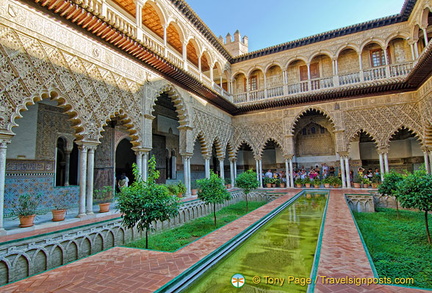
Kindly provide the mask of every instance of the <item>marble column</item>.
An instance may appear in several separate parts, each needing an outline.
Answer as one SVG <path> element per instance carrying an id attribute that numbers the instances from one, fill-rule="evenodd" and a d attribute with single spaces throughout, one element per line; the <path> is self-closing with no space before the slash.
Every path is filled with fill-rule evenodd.
<path id="1" fill-rule="evenodd" d="M 142 173 L 142 179 L 143 181 L 147 181 L 148 177 L 148 163 L 149 153 L 150 152 L 146 151 L 142 154 L 142 167 L 141 171 Z"/>
<path id="2" fill-rule="evenodd" d="M 263 183 L 262 172 L 263 174 L 262 169 L 262 160 L 259 160 L 259 183 L 261 188 L 263 188 Z"/>
<path id="3" fill-rule="evenodd" d="M 235 176 L 234 171 L 235 159 L 231 159 L 229 160 L 230 162 L 230 175 L 231 183 L 231 187 L 234 187 L 235 183 Z"/>
<path id="4" fill-rule="evenodd" d="M 285 161 L 286 182 L 286 186 L 288 187 L 292 187 L 291 184 L 290 176 L 289 161 L 287 158 Z"/>
<path id="5" fill-rule="evenodd" d="M 430 162 L 429 163 L 428 153 L 427 151 L 423 151 L 424 157 L 424 162 L 426 171 L 429 175 L 431 173 Z"/>
<path id="6" fill-rule="evenodd" d="M 187 197 L 191 196 L 191 177 L 190 166 L 190 162 L 191 156 L 187 155 L 185 156 L 183 156 L 184 172 L 184 183 L 186 187 L 186 192 L 185 196 Z"/>
<path id="7" fill-rule="evenodd" d="M 205 178 L 209 179 L 210 177 L 210 157 L 205 157 Z"/>
<path id="8" fill-rule="evenodd" d="M 383 154 L 381 153 L 379 153 L 379 157 L 380 171 L 381 181 L 384 181 L 384 176 L 385 170 L 384 163 Z"/>
<path id="9" fill-rule="evenodd" d="M 221 177 L 224 181 L 225 176 L 224 178 L 224 158 L 218 158 L 219 162 L 220 172 L 220 179 Z"/>
<path id="10" fill-rule="evenodd" d="M 86 190 L 87 168 L 87 158 L 88 146 L 82 145 L 80 145 L 79 148 L 79 208 L 78 217 L 82 217 L 86 215 L 85 210 L 86 212 L 86 205 L 85 207 L 86 197 Z"/>
<path id="11" fill-rule="evenodd" d="M 11 141 L 8 139 L 1 139 L 0 137 L 0 235 L 5 234 L 6 234 L 6 232 L 4 228 L 4 197 L 5 187 L 6 167 L 6 162 L 7 144 Z"/>
<path id="12" fill-rule="evenodd" d="M 291 157 L 289 160 L 290 177 L 290 181 L 291 187 L 294 187 L 294 182 L 293 173 L 294 175 L 293 168 L 293 160 Z"/>
<path id="13" fill-rule="evenodd" d="M 135 151 L 136 160 L 136 164 L 138 171 L 139 176 L 142 178 L 143 178 L 142 163 L 143 153 L 140 151 Z"/>
<path id="14" fill-rule="evenodd" d="M 88 148 L 87 157 L 87 172 L 86 193 L 87 205 L 86 214 L 88 215 L 92 215 L 93 213 L 93 200 L 94 178 L 94 168 L 95 148 L 97 147 L 90 147 Z"/>
<path id="15" fill-rule="evenodd" d="M 351 183 L 350 172 L 349 157 L 347 156 L 345 156 L 344 161 L 345 159 L 345 164 L 346 180 L 347 184 L 346 186 L 347 188 L 351 188 Z"/>
<path id="16" fill-rule="evenodd" d="M 389 171 L 388 157 L 388 153 L 384 153 L 383 156 L 385 169 L 385 173 L 388 173 Z"/>
<path id="17" fill-rule="evenodd" d="M 260 180 L 259 165 L 259 162 L 256 158 L 256 171 L 258 183 Z"/>
<path id="18" fill-rule="evenodd" d="M 429 154 L 429 161 L 430 171 L 432 175 L 432 151 L 430 151 Z"/>
<path id="19" fill-rule="evenodd" d="M 340 170 L 342 183 L 342 187 L 344 188 L 348 185 L 346 184 L 349 179 L 349 177 L 347 181 L 346 178 L 345 164 L 343 156 L 340 156 Z"/>

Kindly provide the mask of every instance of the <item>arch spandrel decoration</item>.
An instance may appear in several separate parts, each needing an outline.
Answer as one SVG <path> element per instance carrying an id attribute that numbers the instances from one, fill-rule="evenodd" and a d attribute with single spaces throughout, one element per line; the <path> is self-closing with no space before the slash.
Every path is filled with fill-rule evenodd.
<path id="1" fill-rule="evenodd" d="M 357 109 L 346 111 L 343 113 L 345 124 L 345 140 L 348 144 L 350 140 L 358 132 L 362 129 L 376 139 L 377 145 L 387 145 L 391 136 L 402 126 L 411 130 L 417 134 L 423 133 L 422 131 L 421 118 L 418 109 L 418 103 L 413 104 L 407 104 L 369 108 L 365 109 Z M 421 142 L 424 139 L 420 138 Z"/>
<path id="2" fill-rule="evenodd" d="M 246 142 L 253 150 L 255 155 L 259 155 L 261 150 L 269 138 L 271 138 L 283 146 L 283 141 L 284 132 L 281 118 L 270 122 L 254 122 L 244 123 L 246 122 L 239 123 L 234 126 L 232 140 L 231 145 L 235 146 L 236 150 L 243 143 L 241 142 Z"/>
<path id="3" fill-rule="evenodd" d="M 216 138 L 218 138 L 223 148 L 225 148 L 232 134 L 232 128 L 231 124 L 210 114 L 205 112 L 198 109 L 194 109 L 193 126 L 194 124 L 194 138 L 200 133 L 204 133 L 209 145 L 213 143 Z"/>
<path id="4" fill-rule="evenodd" d="M 100 66 L 29 36 L 18 33 L 12 29 L 0 25 L 2 33 L 0 54 L 5 61 L 1 69 L 4 78 L 5 90 L 0 93 L 2 97 L 8 102 L 5 107 L 0 107 L 0 124 L 0 129 L 5 129 L 12 132 L 12 127 L 19 125 L 14 121 L 21 116 L 20 111 L 26 110 L 27 105 L 31 105 L 44 98 L 50 98 L 57 101 L 69 116 L 76 133 L 77 140 L 98 141 L 101 128 L 109 114 L 110 109 L 117 109 L 124 108 L 129 113 L 137 113 L 130 117 L 131 123 L 139 127 L 139 112 L 135 109 L 140 109 L 141 105 L 138 93 L 141 85 Z"/>

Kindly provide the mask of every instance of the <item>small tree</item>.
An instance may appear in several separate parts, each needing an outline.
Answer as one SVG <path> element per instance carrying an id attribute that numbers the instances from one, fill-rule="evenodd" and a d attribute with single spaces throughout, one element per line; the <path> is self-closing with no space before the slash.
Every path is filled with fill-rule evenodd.
<path id="1" fill-rule="evenodd" d="M 397 213 L 398 218 L 399 218 L 398 199 L 398 194 L 396 193 L 397 187 L 398 182 L 402 181 L 404 177 L 403 175 L 392 170 L 391 172 L 384 174 L 384 179 L 383 183 L 379 186 L 378 191 L 379 193 L 384 194 L 395 197 Z"/>
<path id="2" fill-rule="evenodd" d="M 224 185 L 224 180 L 217 175 L 211 170 L 210 178 L 206 178 L 197 180 L 197 184 L 199 189 L 198 192 L 198 199 L 202 200 L 208 204 L 213 204 L 214 223 L 216 227 L 216 204 L 221 203 L 231 198 L 230 193 L 226 189 Z"/>
<path id="3" fill-rule="evenodd" d="M 428 223 L 428 212 L 432 210 L 432 175 L 427 173 L 423 170 L 418 170 L 413 173 L 408 175 L 401 181 L 397 184 L 397 188 L 396 192 L 400 199 L 402 206 L 406 208 L 415 208 L 425 212 L 425 225 L 428 242 L 430 244 L 432 244 Z"/>
<path id="4" fill-rule="evenodd" d="M 149 170 L 148 181 L 143 181 L 138 171 L 137 166 L 133 163 L 133 172 L 135 180 L 130 186 L 122 188 L 118 196 L 117 207 L 122 214 L 123 219 L 122 224 L 128 228 L 132 228 L 136 226 L 141 233 L 145 228 L 146 246 L 148 249 L 148 232 L 154 229 L 152 223 L 156 221 L 164 221 L 170 219 L 178 214 L 179 204 L 177 198 L 170 195 L 166 186 L 156 184 L 156 179 L 159 178 L 159 171 L 156 170 L 156 161 L 154 155 L 148 162 Z"/>
<path id="5" fill-rule="evenodd" d="M 245 193 L 246 206 L 246 210 L 248 213 L 248 194 L 253 190 L 259 187 L 259 183 L 257 179 L 257 174 L 251 170 L 247 170 L 247 171 L 242 173 L 237 176 L 236 181 L 236 186 L 243 189 L 244 195 Z"/>

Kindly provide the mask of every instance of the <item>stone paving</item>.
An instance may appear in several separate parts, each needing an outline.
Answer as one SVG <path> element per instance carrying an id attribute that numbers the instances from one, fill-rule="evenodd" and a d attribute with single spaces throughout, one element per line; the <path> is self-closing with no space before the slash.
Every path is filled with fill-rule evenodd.
<path id="1" fill-rule="evenodd" d="M 173 253 L 118 247 L 113 248 L 58 268 L 8 285 L 0 288 L 0 292 L 95 292 L 153 292 L 239 233 L 245 228 L 297 193 L 300 189 L 291 189 L 287 194 L 235 221 Z M 339 189 L 331 191 L 325 226 L 318 272 L 318 276 L 322 276 L 338 278 L 343 277 L 373 277 L 372 271 L 343 195 L 345 193 L 359 192 L 361 190 L 344 190 Z M 315 292 L 325 293 L 330 292 L 431 292 L 427 291 L 393 286 L 372 286 L 338 285 L 322 284 L 319 277 L 316 285 Z"/>

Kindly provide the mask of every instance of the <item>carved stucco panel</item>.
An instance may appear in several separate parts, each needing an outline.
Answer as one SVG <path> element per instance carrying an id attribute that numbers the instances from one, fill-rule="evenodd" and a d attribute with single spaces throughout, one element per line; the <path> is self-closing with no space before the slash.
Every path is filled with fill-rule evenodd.
<path id="1" fill-rule="evenodd" d="M 387 146 L 392 135 L 401 128 L 404 127 L 409 129 L 422 139 L 422 130 L 421 119 L 419 111 L 419 106 L 416 102 L 412 104 L 405 104 L 352 110 L 344 112 L 345 132 L 345 141 L 348 143 L 362 130 L 369 134 L 376 142 L 378 146 Z"/>
<path id="2" fill-rule="evenodd" d="M 1 59 L 0 66 L 1 98 L 7 102 L 0 109 L 0 128 L 11 132 L 17 117 L 21 117 L 20 110 L 25 109 L 27 104 L 32 104 L 45 97 L 55 98 L 62 106 L 67 108 L 67 113 L 73 120 L 73 125 L 77 131 L 76 136 L 81 139 L 97 141 L 101 138 L 100 132 L 107 121 L 117 113 L 128 118 L 128 128 L 133 128 L 132 133 L 138 133 L 134 137 L 135 145 L 139 144 L 140 124 L 140 119 L 141 99 L 140 89 L 142 85 L 127 79 L 122 76 L 79 57 L 36 39 L 17 32 L 10 28 L 0 25 L 0 49 Z"/>

